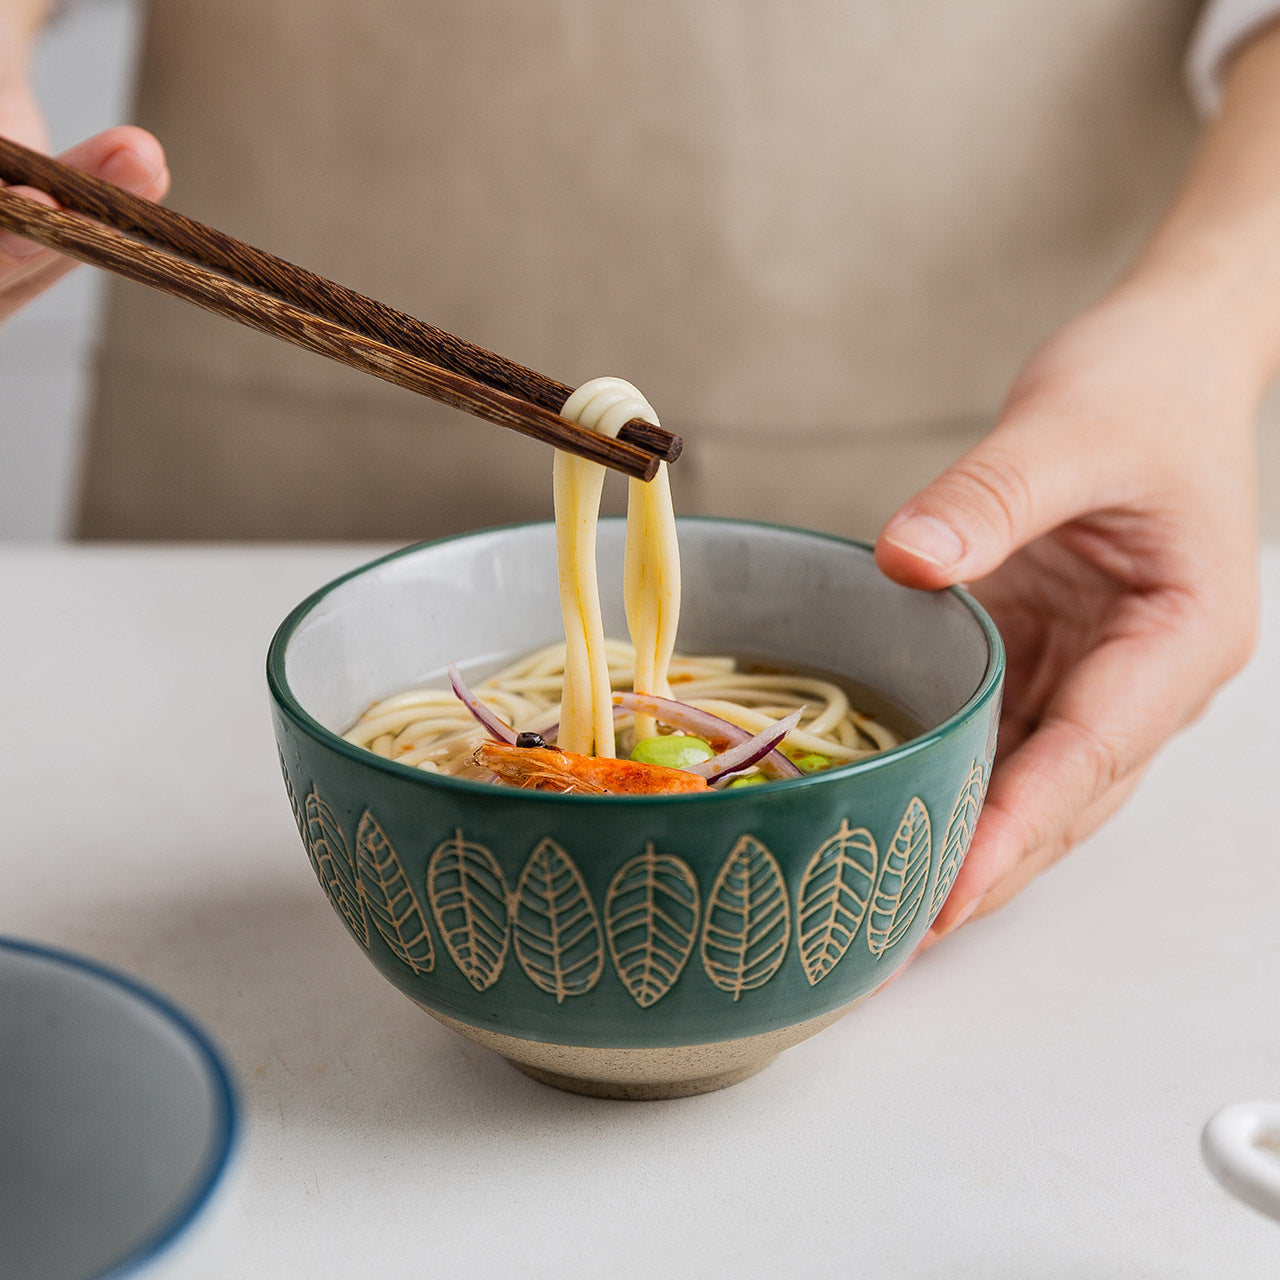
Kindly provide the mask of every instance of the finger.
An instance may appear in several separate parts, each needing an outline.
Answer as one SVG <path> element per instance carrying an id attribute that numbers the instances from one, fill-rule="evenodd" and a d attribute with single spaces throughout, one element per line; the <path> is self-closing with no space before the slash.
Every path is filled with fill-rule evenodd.
<path id="1" fill-rule="evenodd" d="M 884 573 L 907 586 L 938 588 L 983 577 L 1001 564 L 1013 551 L 1091 508 L 1103 480 L 1092 450 L 1074 442 L 1071 466 L 1063 466 L 1061 434 L 1047 412 L 1029 413 L 1004 423 L 901 507 L 882 529 L 876 544 L 876 561 Z"/>
<path id="2" fill-rule="evenodd" d="M 934 928 L 947 933 L 1001 883 L 1015 884 L 1063 854 L 1078 837 L 1081 816 L 1147 762 L 1162 741 L 1190 721 L 1202 707 L 1206 696 L 1198 682 L 1186 679 L 1200 654 L 1204 667 L 1213 670 L 1210 644 L 1197 641 L 1194 615 L 1186 615 L 1180 625 L 1173 621 L 1105 639 L 1070 675 L 1050 703 L 1037 730 L 997 768 L 971 850 Z"/>
<path id="3" fill-rule="evenodd" d="M 49 252 L 40 245 L 10 232 L 2 232 L 0 238 L 0 271 L 3 271 L 3 260 L 7 259 L 14 264 L 25 264 L 38 255 Z M 50 208 L 57 208 L 57 202 L 46 193 L 26 186 L 15 186 L 10 188 L 14 193 Z"/>
<path id="4" fill-rule="evenodd" d="M 1031 851 L 1017 863 L 1010 874 L 995 883 L 977 902 L 976 907 L 968 918 L 974 920 L 982 919 L 1004 905 L 1024 889 L 1035 878 L 1061 859 L 1070 849 L 1086 840 L 1117 812 L 1130 798 L 1145 774 L 1145 769 L 1138 769 L 1122 779 L 1106 793 L 1079 813 L 1060 839 Z"/>
<path id="5" fill-rule="evenodd" d="M 147 199 L 160 199 L 168 189 L 169 177 L 162 147 L 151 134 L 131 126 L 118 126 L 95 136 L 66 151 L 60 158 L 66 163 Z M 29 296 L 33 277 L 43 282 L 40 287 L 45 287 L 73 265 L 69 259 L 12 233 L 0 233 L 0 289 L 10 310 L 14 304 L 9 294 Z M 48 196 L 22 188 L 16 189 L 51 206 L 55 204 Z M 50 278 L 48 272 L 49 264 L 59 262 L 60 270 Z"/>
<path id="6" fill-rule="evenodd" d="M 60 254 L 42 253 L 28 264 L 28 269 L 14 275 L 8 283 L 0 286 L 0 318 L 7 316 L 49 288 L 79 265 L 77 261 Z"/>
<path id="7" fill-rule="evenodd" d="M 111 128 L 70 148 L 59 157 L 63 162 L 150 199 L 158 198 L 168 190 L 169 175 L 163 147 L 154 136 L 141 128 L 125 125 Z"/>
<path id="8" fill-rule="evenodd" d="M 1123 779 L 1105 795 L 1082 812 L 1062 840 L 1031 851 L 1014 865 L 1014 869 L 984 894 L 976 898 L 970 897 L 964 907 L 951 912 L 941 912 L 922 940 L 918 954 L 922 954 L 969 922 L 980 920 L 996 911 L 1021 892 L 1035 878 L 1061 859 L 1070 848 L 1088 838 L 1126 803 L 1145 774 L 1140 769 Z"/>
<path id="9" fill-rule="evenodd" d="M 878 986 L 870 992 L 870 996 L 880 995 L 904 975 L 907 970 L 919 956 L 923 954 L 924 950 L 923 944 L 918 946 L 896 970 Z"/>

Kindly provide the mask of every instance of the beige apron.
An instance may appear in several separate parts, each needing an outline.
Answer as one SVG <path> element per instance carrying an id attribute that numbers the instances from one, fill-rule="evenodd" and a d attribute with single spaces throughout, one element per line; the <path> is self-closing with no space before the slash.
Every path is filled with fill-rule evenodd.
<path id="1" fill-rule="evenodd" d="M 583 0 L 364 0 L 154 0 L 146 38 L 137 117 L 168 144 L 175 207 L 571 384 L 605 372 L 632 379 L 688 445 L 672 476 L 679 509 L 781 520 L 863 536 L 990 425 L 1009 382 L 1034 344 L 1106 287 L 1152 226 L 1180 176 L 1195 129 L 1179 70 L 1198 0 L 786 0 L 652 0 L 642 5 Z M 550 513 L 550 459 L 546 448 L 132 285 L 113 288 L 85 474 L 82 533 L 115 537 L 418 537 Z"/>

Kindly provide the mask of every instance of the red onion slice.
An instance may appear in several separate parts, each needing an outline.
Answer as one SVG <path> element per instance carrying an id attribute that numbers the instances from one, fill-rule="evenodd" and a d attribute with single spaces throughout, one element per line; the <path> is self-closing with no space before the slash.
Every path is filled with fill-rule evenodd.
<path id="1" fill-rule="evenodd" d="M 724 752 L 709 759 L 685 766 L 686 771 L 700 775 L 710 784 L 752 766 L 774 749 L 799 722 L 803 708 L 798 708 L 786 717 L 768 726 L 762 731 Z"/>
<path id="2" fill-rule="evenodd" d="M 652 695 L 622 692 L 613 694 L 613 702 L 623 709 L 650 715 L 667 725 L 701 737 L 723 752 L 755 739 L 747 731 L 720 717 L 685 703 Z M 762 771 L 775 778 L 793 778 L 803 776 L 802 771 L 778 749 L 775 741 L 754 763 L 758 763 Z M 798 712 L 778 740 L 794 727 L 799 718 Z M 718 756 L 704 762 L 704 766 L 713 764 L 722 757 Z M 768 726 L 761 734 L 769 734 L 775 726 Z M 740 769 L 748 766 L 740 764 L 735 768 Z"/>
<path id="3" fill-rule="evenodd" d="M 451 663 L 448 670 L 451 686 L 455 694 L 473 716 L 495 740 L 514 746 L 516 742 L 516 733 L 514 729 L 496 716 L 490 709 L 483 705 L 465 684 L 455 664 Z"/>

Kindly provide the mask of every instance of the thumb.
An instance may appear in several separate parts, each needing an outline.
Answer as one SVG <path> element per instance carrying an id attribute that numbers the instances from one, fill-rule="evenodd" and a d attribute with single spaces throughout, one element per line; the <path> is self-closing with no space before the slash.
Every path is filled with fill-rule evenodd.
<path id="1" fill-rule="evenodd" d="M 1079 469 L 1089 466 L 1088 451 L 1063 450 L 1064 433 L 1035 428 L 1033 424 L 1000 426 L 900 508 L 880 531 L 875 550 L 877 564 L 887 576 L 907 586 L 936 589 L 983 577 L 999 566 L 1012 552 L 1081 512 L 1080 485 L 1092 482 Z"/>
<path id="2" fill-rule="evenodd" d="M 158 200 L 168 188 L 169 176 L 163 150 L 155 137 L 133 126 L 118 126 L 105 131 L 61 154 L 62 161 L 148 199 Z M 74 261 L 12 232 L 0 232 L 0 321 L 8 316 L 75 266 Z M 48 195 L 18 186 L 19 193 L 52 206 L 53 202 Z"/>

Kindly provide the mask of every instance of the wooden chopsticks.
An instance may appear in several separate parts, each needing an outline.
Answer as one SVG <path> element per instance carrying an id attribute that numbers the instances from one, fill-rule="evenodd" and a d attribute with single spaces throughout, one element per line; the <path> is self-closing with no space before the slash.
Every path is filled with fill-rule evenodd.
<path id="1" fill-rule="evenodd" d="M 0 186 L 0 227 L 78 259 L 178 297 L 276 337 L 637 478 L 652 480 L 661 461 L 674 461 L 682 450 L 681 438 L 638 418 L 626 423 L 613 440 L 558 417 L 571 388 L 446 332 L 171 210 L 145 200 L 6 139 L 0 137 L 0 181 L 44 191 L 63 207 L 55 210 Z"/>

